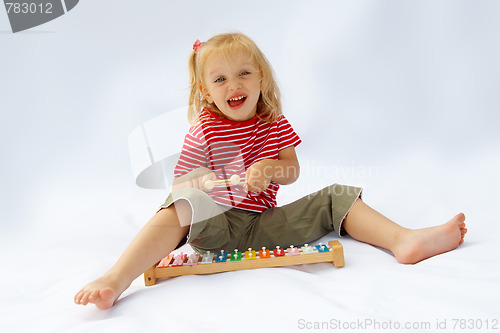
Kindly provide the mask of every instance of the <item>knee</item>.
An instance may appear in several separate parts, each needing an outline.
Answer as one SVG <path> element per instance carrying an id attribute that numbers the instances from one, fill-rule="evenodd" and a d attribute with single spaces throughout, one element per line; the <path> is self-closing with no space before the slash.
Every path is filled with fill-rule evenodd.
<path id="1" fill-rule="evenodd" d="M 192 218 L 193 214 L 193 210 L 189 201 L 184 199 L 183 199 L 176 201 L 172 207 L 174 209 L 178 219 L 179 225 L 182 227 L 186 227 L 190 225 L 191 223 Z"/>
<path id="2" fill-rule="evenodd" d="M 188 228 L 191 222 L 192 212 L 191 206 L 187 200 L 179 200 L 174 203 L 168 207 L 162 208 L 157 212 L 156 216 L 155 223 L 168 227 L 183 227 Z"/>

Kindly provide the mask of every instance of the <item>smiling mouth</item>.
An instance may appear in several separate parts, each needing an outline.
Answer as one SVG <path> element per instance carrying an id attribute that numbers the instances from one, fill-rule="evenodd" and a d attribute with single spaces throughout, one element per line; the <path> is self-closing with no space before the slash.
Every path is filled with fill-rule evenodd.
<path id="1" fill-rule="evenodd" d="M 237 108 L 241 106 L 245 102 L 246 98 L 246 96 L 240 95 L 242 96 L 233 97 L 228 100 L 227 101 L 228 105 L 232 108 Z"/>

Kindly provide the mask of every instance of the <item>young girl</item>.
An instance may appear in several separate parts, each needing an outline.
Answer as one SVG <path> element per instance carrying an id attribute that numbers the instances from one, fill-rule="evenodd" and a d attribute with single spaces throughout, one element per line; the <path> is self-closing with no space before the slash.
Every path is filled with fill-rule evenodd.
<path id="1" fill-rule="evenodd" d="M 280 95 L 269 62 L 252 40 L 240 33 L 216 35 L 205 43 L 195 42 L 189 63 L 191 88 L 189 118 L 192 126 L 185 138 L 181 155 L 175 170 L 175 179 L 172 192 L 160 209 L 137 235 L 112 268 L 101 277 L 81 289 L 74 298 L 75 304 L 93 303 L 100 308 L 109 308 L 133 280 L 173 250 L 187 242 L 198 252 L 268 247 L 298 245 L 313 241 L 332 231 L 340 235 L 348 234 L 357 240 L 390 250 L 401 264 L 413 264 L 429 257 L 455 249 L 462 243 L 466 232 L 464 214 L 458 214 L 445 224 L 425 229 L 411 230 L 402 227 L 383 216 L 361 201 L 361 189 L 335 184 L 283 207 L 276 207 L 276 194 L 280 186 L 292 183 L 298 178 L 300 168 L 294 149 L 301 141 L 281 112 Z M 242 182 L 234 185 L 206 182 L 230 178 L 233 174 L 239 176 Z"/>

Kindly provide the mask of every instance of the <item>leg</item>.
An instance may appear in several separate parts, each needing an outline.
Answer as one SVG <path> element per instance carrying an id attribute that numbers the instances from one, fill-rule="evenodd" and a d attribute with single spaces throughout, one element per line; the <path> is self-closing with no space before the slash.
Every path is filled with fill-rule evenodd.
<path id="1" fill-rule="evenodd" d="M 111 269 L 100 278 L 89 284 L 80 290 L 76 295 L 74 300 L 76 304 L 80 304 L 85 305 L 90 302 L 101 308 L 105 309 L 111 307 L 124 290 L 128 288 L 132 281 L 166 255 L 175 249 L 182 238 L 185 237 L 189 229 L 189 224 L 191 217 L 191 208 L 188 202 L 184 200 L 180 200 L 170 207 L 160 210 L 144 227 L 133 240 Z"/>
<path id="2" fill-rule="evenodd" d="M 362 200 L 358 199 L 346 217 L 343 227 L 350 236 L 360 241 L 374 245 L 391 251 L 399 262 L 403 264 L 413 264 L 436 255 L 453 250 L 463 243 L 465 234 L 467 230 L 465 227 L 465 217 L 461 212 L 446 223 L 435 227 L 413 230 L 407 229 L 400 226 L 382 215 L 365 204 Z"/>

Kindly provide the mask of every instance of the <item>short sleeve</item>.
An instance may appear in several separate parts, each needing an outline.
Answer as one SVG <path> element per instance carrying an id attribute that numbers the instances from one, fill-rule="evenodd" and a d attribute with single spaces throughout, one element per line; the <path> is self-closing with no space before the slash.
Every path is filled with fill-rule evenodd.
<path id="1" fill-rule="evenodd" d="M 281 150 L 291 146 L 295 147 L 301 143 L 301 140 L 292 127 L 288 121 L 284 116 L 280 116 L 278 120 L 278 149 Z"/>
<path id="2" fill-rule="evenodd" d="M 205 148 L 205 144 L 200 139 L 195 136 L 190 132 L 185 137 L 180 157 L 175 168 L 174 173 L 175 177 L 181 176 L 197 168 L 207 166 L 207 160 Z"/>

